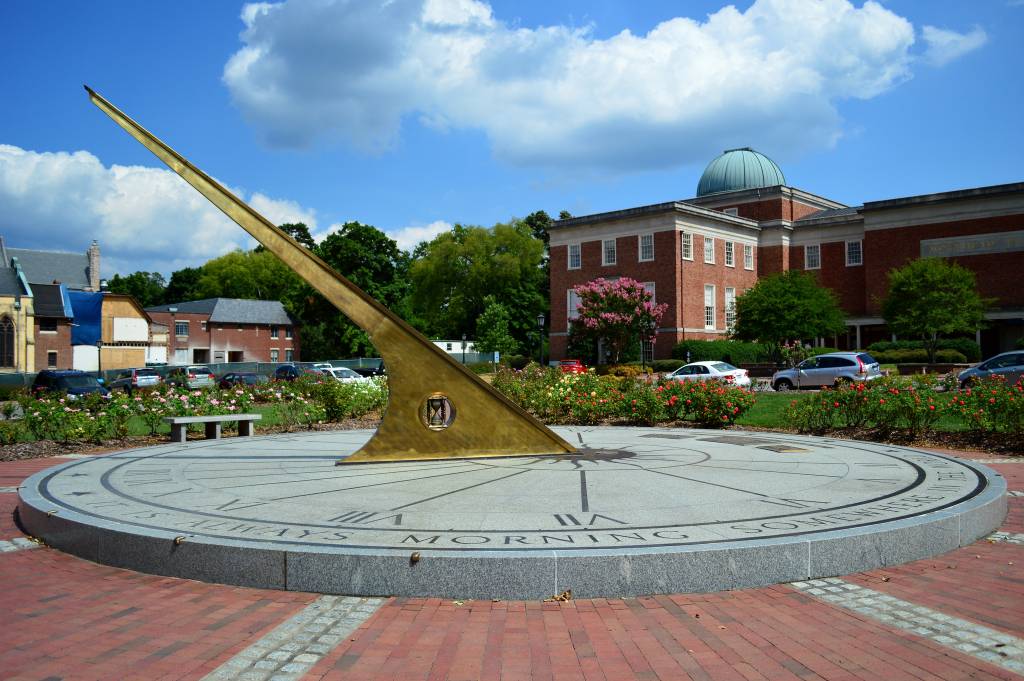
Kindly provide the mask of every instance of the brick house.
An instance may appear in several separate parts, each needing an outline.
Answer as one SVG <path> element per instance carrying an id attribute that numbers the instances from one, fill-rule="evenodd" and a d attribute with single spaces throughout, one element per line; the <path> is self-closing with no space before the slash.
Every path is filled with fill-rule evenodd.
<path id="1" fill-rule="evenodd" d="M 763 276 L 792 269 L 813 271 L 820 283 L 834 290 L 847 317 L 847 333 L 822 341 L 843 348 L 859 348 L 891 336 L 878 310 L 885 294 L 888 271 L 920 256 L 946 257 L 975 272 L 981 296 L 997 298 L 996 307 L 988 312 L 989 327 L 977 333 L 985 357 L 1010 348 L 1024 333 L 1024 293 L 1019 264 L 1024 261 L 1024 182 L 871 202 L 853 208 L 787 185 L 779 167 L 764 155 L 746 148 L 729 150 L 710 163 L 700 180 L 695 198 L 555 221 L 550 230 L 551 358 L 565 358 L 569 325 L 579 302 L 571 287 L 598 278 L 630 277 L 641 282 L 668 308 L 657 331 L 657 342 L 644 350 L 649 356 L 666 357 L 680 340 L 726 338 L 731 321 L 733 301 Z"/>
<path id="2" fill-rule="evenodd" d="M 234 362 L 282 362 L 299 361 L 300 343 L 295 323 L 279 301 L 268 301 L 222 298 L 212 298 L 150 307 L 145 309 L 155 323 L 166 325 L 168 329 L 168 363 L 174 365 Z"/>

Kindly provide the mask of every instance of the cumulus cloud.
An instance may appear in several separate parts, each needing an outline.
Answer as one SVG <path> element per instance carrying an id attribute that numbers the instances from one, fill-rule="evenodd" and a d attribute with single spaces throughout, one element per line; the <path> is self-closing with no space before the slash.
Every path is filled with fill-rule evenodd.
<path id="1" fill-rule="evenodd" d="M 925 59 L 930 63 L 937 66 L 942 66 L 969 53 L 982 47 L 987 41 L 987 34 L 981 27 L 975 26 L 969 33 L 960 33 L 927 25 L 922 28 L 922 36 L 927 46 L 925 53 Z"/>
<path id="2" fill-rule="evenodd" d="M 409 226 L 395 230 L 386 231 L 387 235 L 396 241 L 399 248 L 410 252 L 421 242 L 431 240 L 439 234 L 450 231 L 454 225 L 445 221 L 437 220 L 427 225 L 419 226 Z"/>
<path id="3" fill-rule="evenodd" d="M 702 160 L 724 148 L 752 144 L 767 149 L 817 148 L 833 144 L 843 131 L 836 104 L 846 98 L 871 98 L 911 77 L 915 32 L 911 22 L 870 0 L 858 8 L 847 0 L 756 0 L 745 12 L 728 5 L 701 21 L 673 17 L 641 36 L 625 30 L 607 39 L 597 39 L 589 27 L 543 26 L 528 29 L 496 20 L 489 5 L 478 0 L 362 1 L 347 0 L 290 1 L 245 7 L 243 46 L 225 65 L 223 79 L 238 107 L 271 144 L 302 148 L 322 138 L 339 139 L 366 151 L 381 152 L 396 145 L 403 119 L 410 116 L 439 131 L 456 128 L 483 129 L 498 157 L 514 164 L 568 167 L 655 168 Z M 975 33 L 947 38 L 944 58 L 953 59 L 977 38 Z M 927 27 L 923 35 L 931 47 L 943 38 Z"/>
<path id="4" fill-rule="evenodd" d="M 182 267 L 195 266 L 237 248 L 250 248 L 252 241 L 245 232 L 171 171 L 141 166 L 104 166 L 97 157 L 85 151 L 41 153 L 0 144 L 0 231 L 8 246 L 49 250 L 85 251 L 92 239 L 100 241 L 103 276 L 140 270 L 157 271 L 167 274 Z M 275 199 L 258 193 L 249 195 L 237 189 L 231 189 L 274 223 L 302 221 L 315 230 L 315 213 L 291 201 Z"/>

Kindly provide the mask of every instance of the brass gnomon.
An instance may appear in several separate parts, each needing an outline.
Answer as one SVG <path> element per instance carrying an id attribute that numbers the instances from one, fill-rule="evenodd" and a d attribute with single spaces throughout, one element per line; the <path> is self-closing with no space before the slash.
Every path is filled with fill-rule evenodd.
<path id="1" fill-rule="evenodd" d="M 266 248 L 285 263 L 370 336 L 386 365 L 390 400 L 378 430 L 361 449 L 337 463 L 555 454 L 573 453 L 575 448 L 431 343 L 428 339 L 336 271 L 98 94 L 85 87 L 93 103 Z"/>

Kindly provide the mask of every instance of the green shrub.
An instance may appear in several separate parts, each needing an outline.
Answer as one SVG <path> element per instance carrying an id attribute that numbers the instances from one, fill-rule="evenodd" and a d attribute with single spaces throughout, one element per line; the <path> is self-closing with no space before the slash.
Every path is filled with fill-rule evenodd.
<path id="1" fill-rule="evenodd" d="M 806 357 L 812 357 L 817 356 L 822 354 L 826 354 L 840 352 L 837 348 L 826 347 L 813 347 L 809 348 L 806 352 Z"/>
<path id="2" fill-rule="evenodd" d="M 698 340 L 688 340 L 677 344 L 672 349 L 672 358 L 686 360 L 688 351 L 690 355 L 689 362 L 706 361 L 724 361 L 735 365 L 767 362 L 772 360 L 768 347 L 762 344 L 748 342 L 725 340 L 706 341 Z"/>
<path id="3" fill-rule="evenodd" d="M 1018 435 L 1024 434 L 1024 381 L 1019 381 L 1014 385 L 1009 385 L 1002 376 L 991 376 L 965 390 L 954 394 L 949 398 L 948 407 L 950 411 L 960 417 L 970 428 L 990 433 L 1001 431 Z"/>
<path id="4" fill-rule="evenodd" d="M 1015 346 L 1018 349 L 1024 349 L 1024 336 L 1023 336 L 1017 340 Z"/>
<path id="5" fill-rule="evenodd" d="M 965 338 L 954 338 L 952 339 L 940 339 L 937 344 L 937 350 L 952 350 L 958 352 L 964 357 L 964 361 L 975 362 L 981 360 L 981 348 L 974 340 Z M 871 344 L 867 349 L 877 360 L 877 353 L 885 353 L 896 350 L 924 350 L 925 346 L 922 340 L 898 340 L 896 341 L 881 341 Z M 952 361 L 950 360 L 938 360 L 938 352 L 935 360 L 940 361 Z M 919 361 L 926 362 L 927 358 Z M 904 360 L 908 362 L 917 360 Z"/>
<path id="6" fill-rule="evenodd" d="M 639 364 L 627 363 L 629 364 L 605 365 L 600 365 L 596 368 L 596 372 L 600 375 L 607 375 L 628 378 L 635 378 L 642 375 L 649 375 L 653 373 L 653 368 L 649 366 L 642 366 Z"/>
<path id="7" fill-rule="evenodd" d="M 872 356 L 880 363 L 887 364 L 918 363 L 928 363 L 927 351 L 923 349 L 894 349 L 892 350 L 875 352 L 871 351 Z M 967 359 L 960 351 L 949 349 L 945 349 L 936 351 L 936 363 L 966 363 Z"/>
<path id="8" fill-rule="evenodd" d="M 310 386 L 309 398 L 324 411 L 324 418 L 329 421 L 336 422 L 349 418 L 357 418 L 373 411 L 383 410 L 387 403 L 387 394 L 382 385 L 374 381 L 366 382 L 343 382 L 335 380 L 327 380 Z"/>
<path id="9" fill-rule="evenodd" d="M 655 372 L 662 373 L 672 372 L 686 364 L 685 360 L 675 359 L 658 359 L 653 361 L 652 367 Z"/>
<path id="10" fill-rule="evenodd" d="M 524 368 L 533 361 L 531 358 L 520 355 L 511 355 L 501 361 L 506 364 L 511 368 L 520 370 Z"/>
<path id="11" fill-rule="evenodd" d="M 494 370 L 494 365 L 490 362 L 479 362 L 466 365 L 469 370 L 478 375 L 492 373 Z"/>

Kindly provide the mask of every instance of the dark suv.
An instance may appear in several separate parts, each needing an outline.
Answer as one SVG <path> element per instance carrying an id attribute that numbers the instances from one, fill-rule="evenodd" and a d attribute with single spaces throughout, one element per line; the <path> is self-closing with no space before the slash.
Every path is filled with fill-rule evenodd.
<path id="1" fill-rule="evenodd" d="M 306 376 L 313 377 L 322 378 L 323 374 L 319 370 L 304 366 L 300 367 L 293 365 L 281 365 L 275 371 L 272 377 L 276 380 L 292 381 L 300 377 Z"/>
<path id="2" fill-rule="evenodd" d="M 68 399 L 75 400 L 82 396 L 95 393 L 106 396 L 110 393 L 98 380 L 95 376 L 78 370 L 43 370 L 38 373 L 32 386 L 32 393 L 37 396 L 46 393 L 61 395 L 66 395 Z"/>

